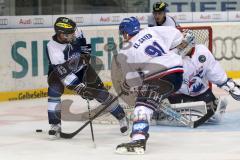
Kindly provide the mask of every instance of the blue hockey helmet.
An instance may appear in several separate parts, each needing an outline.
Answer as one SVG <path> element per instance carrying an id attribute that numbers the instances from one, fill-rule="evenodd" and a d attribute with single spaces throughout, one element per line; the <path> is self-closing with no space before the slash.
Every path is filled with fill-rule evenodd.
<path id="1" fill-rule="evenodd" d="M 137 18 L 133 17 L 129 17 L 131 18 L 124 18 L 121 22 L 119 26 L 119 30 L 120 34 L 126 33 L 131 36 L 133 36 L 137 34 L 140 30 L 140 24 Z"/>

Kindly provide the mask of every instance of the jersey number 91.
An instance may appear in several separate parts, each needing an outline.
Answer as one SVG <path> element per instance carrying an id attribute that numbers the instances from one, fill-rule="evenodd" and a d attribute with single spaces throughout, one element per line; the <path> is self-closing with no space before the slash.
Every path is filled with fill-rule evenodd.
<path id="1" fill-rule="evenodd" d="M 147 46 L 145 49 L 145 53 L 150 56 L 153 57 L 161 56 L 166 53 L 164 51 L 162 48 L 158 43 L 154 41 L 152 45 Z"/>

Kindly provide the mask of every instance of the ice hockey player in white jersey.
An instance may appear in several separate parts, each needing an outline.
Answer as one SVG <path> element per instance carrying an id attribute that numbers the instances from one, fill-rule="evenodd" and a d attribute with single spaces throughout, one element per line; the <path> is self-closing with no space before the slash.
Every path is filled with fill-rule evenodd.
<path id="1" fill-rule="evenodd" d="M 118 62 L 121 67 L 122 72 L 126 80 L 122 84 L 122 89 L 123 93 L 128 94 L 130 88 L 138 86 L 138 92 L 135 105 L 133 123 L 131 137 L 131 142 L 118 145 L 115 151 L 120 154 L 143 154 L 146 148 L 146 143 L 149 136 L 148 132 L 149 128 L 149 121 L 154 111 L 155 111 L 162 99 L 167 98 L 172 93 L 176 91 L 180 88 L 182 81 L 183 68 L 182 67 L 182 57 L 169 50 L 170 48 L 174 48 L 181 43 L 183 37 L 180 31 L 173 27 L 160 26 L 152 27 L 148 27 L 141 30 L 139 21 L 134 17 L 132 17 L 123 19 L 119 26 L 119 31 L 128 47 L 123 47 L 120 51 L 117 58 Z"/>
<path id="2" fill-rule="evenodd" d="M 148 16 L 148 25 L 149 27 L 158 26 L 169 26 L 178 27 L 179 25 L 174 19 L 174 18 L 168 15 L 167 14 L 168 10 L 167 8 L 168 4 L 165 2 L 159 1 L 161 2 L 155 2 L 153 5 L 153 10 L 152 14 Z"/>
<path id="3" fill-rule="evenodd" d="M 174 95 L 168 97 L 170 103 L 177 103 L 195 101 L 205 101 L 207 105 L 207 109 L 215 111 L 221 108 L 223 113 L 226 108 L 227 102 L 221 100 L 215 97 L 210 87 L 209 86 L 209 82 L 215 84 L 219 87 L 229 92 L 232 97 L 236 100 L 240 101 L 240 87 L 231 79 L 227 77 L 226 73 L 220 65 L 218 61 L 216 61 L 213 55 L 205 45 L 201 44 L 195 44 L 195 37 L 192 31 L 190 30 L 184 32 L 184 38 L 182 43 L 178 46 L 179 54 L 183 56 L 183 64 L 184 70 L 183 79 L 183 83 L 179 91 Z M 215 122 L 213 121 L 219 122 L 221 119 L 221 115 L 219 113 L 215 113 L 215 115 L 209 120 Z"/>
<path id="4" fill-rule="evenodd" d="M 91 48 L 90 44 L 87 44 L 82 32 L 77 32 L 76 23 L 70 19 L 65 17 L 58 17 L 54 25 L 55 33 L 52 38 L 47 45 L 47 53 L 49 61 L 48 86 L 48 118 L 51 128 L 49 131 L 49 135 L 58 136 L 61 129 L 61 110 L 59 106 L 61 102 L 61 97 L 64 91 L 65 87 L 69 89 L 74 91 L 81 96 L 86 99 L 90 99 L 90 100 L 94 98 L 102 104 L 106 104 L 114 98 L 106 89 L 103 84 L 101 80 L 93 68 L 89 63 L 90 58 Z M 121 106 L 117 102 L 109 107 L 110 113 L 119 121 L 120 125 L 120 129 L 122 133 L 126 132 L 128 128 L 128 121 L 123 110 Z"/>

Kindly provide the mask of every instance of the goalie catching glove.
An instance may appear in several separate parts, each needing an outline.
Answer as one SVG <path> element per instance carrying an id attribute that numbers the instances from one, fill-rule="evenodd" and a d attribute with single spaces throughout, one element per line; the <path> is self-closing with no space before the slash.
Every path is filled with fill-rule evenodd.
<path id="1" fill-rule="evenodd" d="M 217 86 L 220 87 L 220 88 L 225 90 L 229 92 L 230 94 L 235 100 L 240 101 L 240 86 L 233 81 L 232 79 L 228 78 L 228 79 L 224 84 L 220 85 Z"/>

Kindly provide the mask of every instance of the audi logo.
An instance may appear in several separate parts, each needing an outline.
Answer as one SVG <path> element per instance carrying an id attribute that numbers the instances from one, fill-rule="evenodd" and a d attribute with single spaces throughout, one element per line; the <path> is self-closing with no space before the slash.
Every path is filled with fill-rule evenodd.
<path id="1" fill-rule="evenodd" d="M 39 25 L 40 24 L 44 24 L 44 19 L 42 18 L 34 18 L 33 20 L 33 24 Z"/>
<path id="2" fill-rule="evenodd" d="M 237 49 L 240 49 L 240 36 L 236 37 L 224 37 L 226 38 L 218 37 L 214 38 L 213 43 L 213 53 L 217 61 L 218 60 L 224 60 L 222 59 L 229 60 L 235 59 L 239 60 L 240 58 L 240 51 Z"/>
<path id="3" fill-rule="evenodd" d="M 120 16 L 112 16 L 112 22 L 120 22 Z"/>
<path id="4" fill-rule="evenodd" d="M 8 23 L 8 19 L 0 19 L 0 25 L 7 25 Z"/>
<path id="5" fill-rule="evenodd" d="M 74 19 L 76 23 L 84 23 L 84 17 L 75 17 L 75 19 Z"/>

